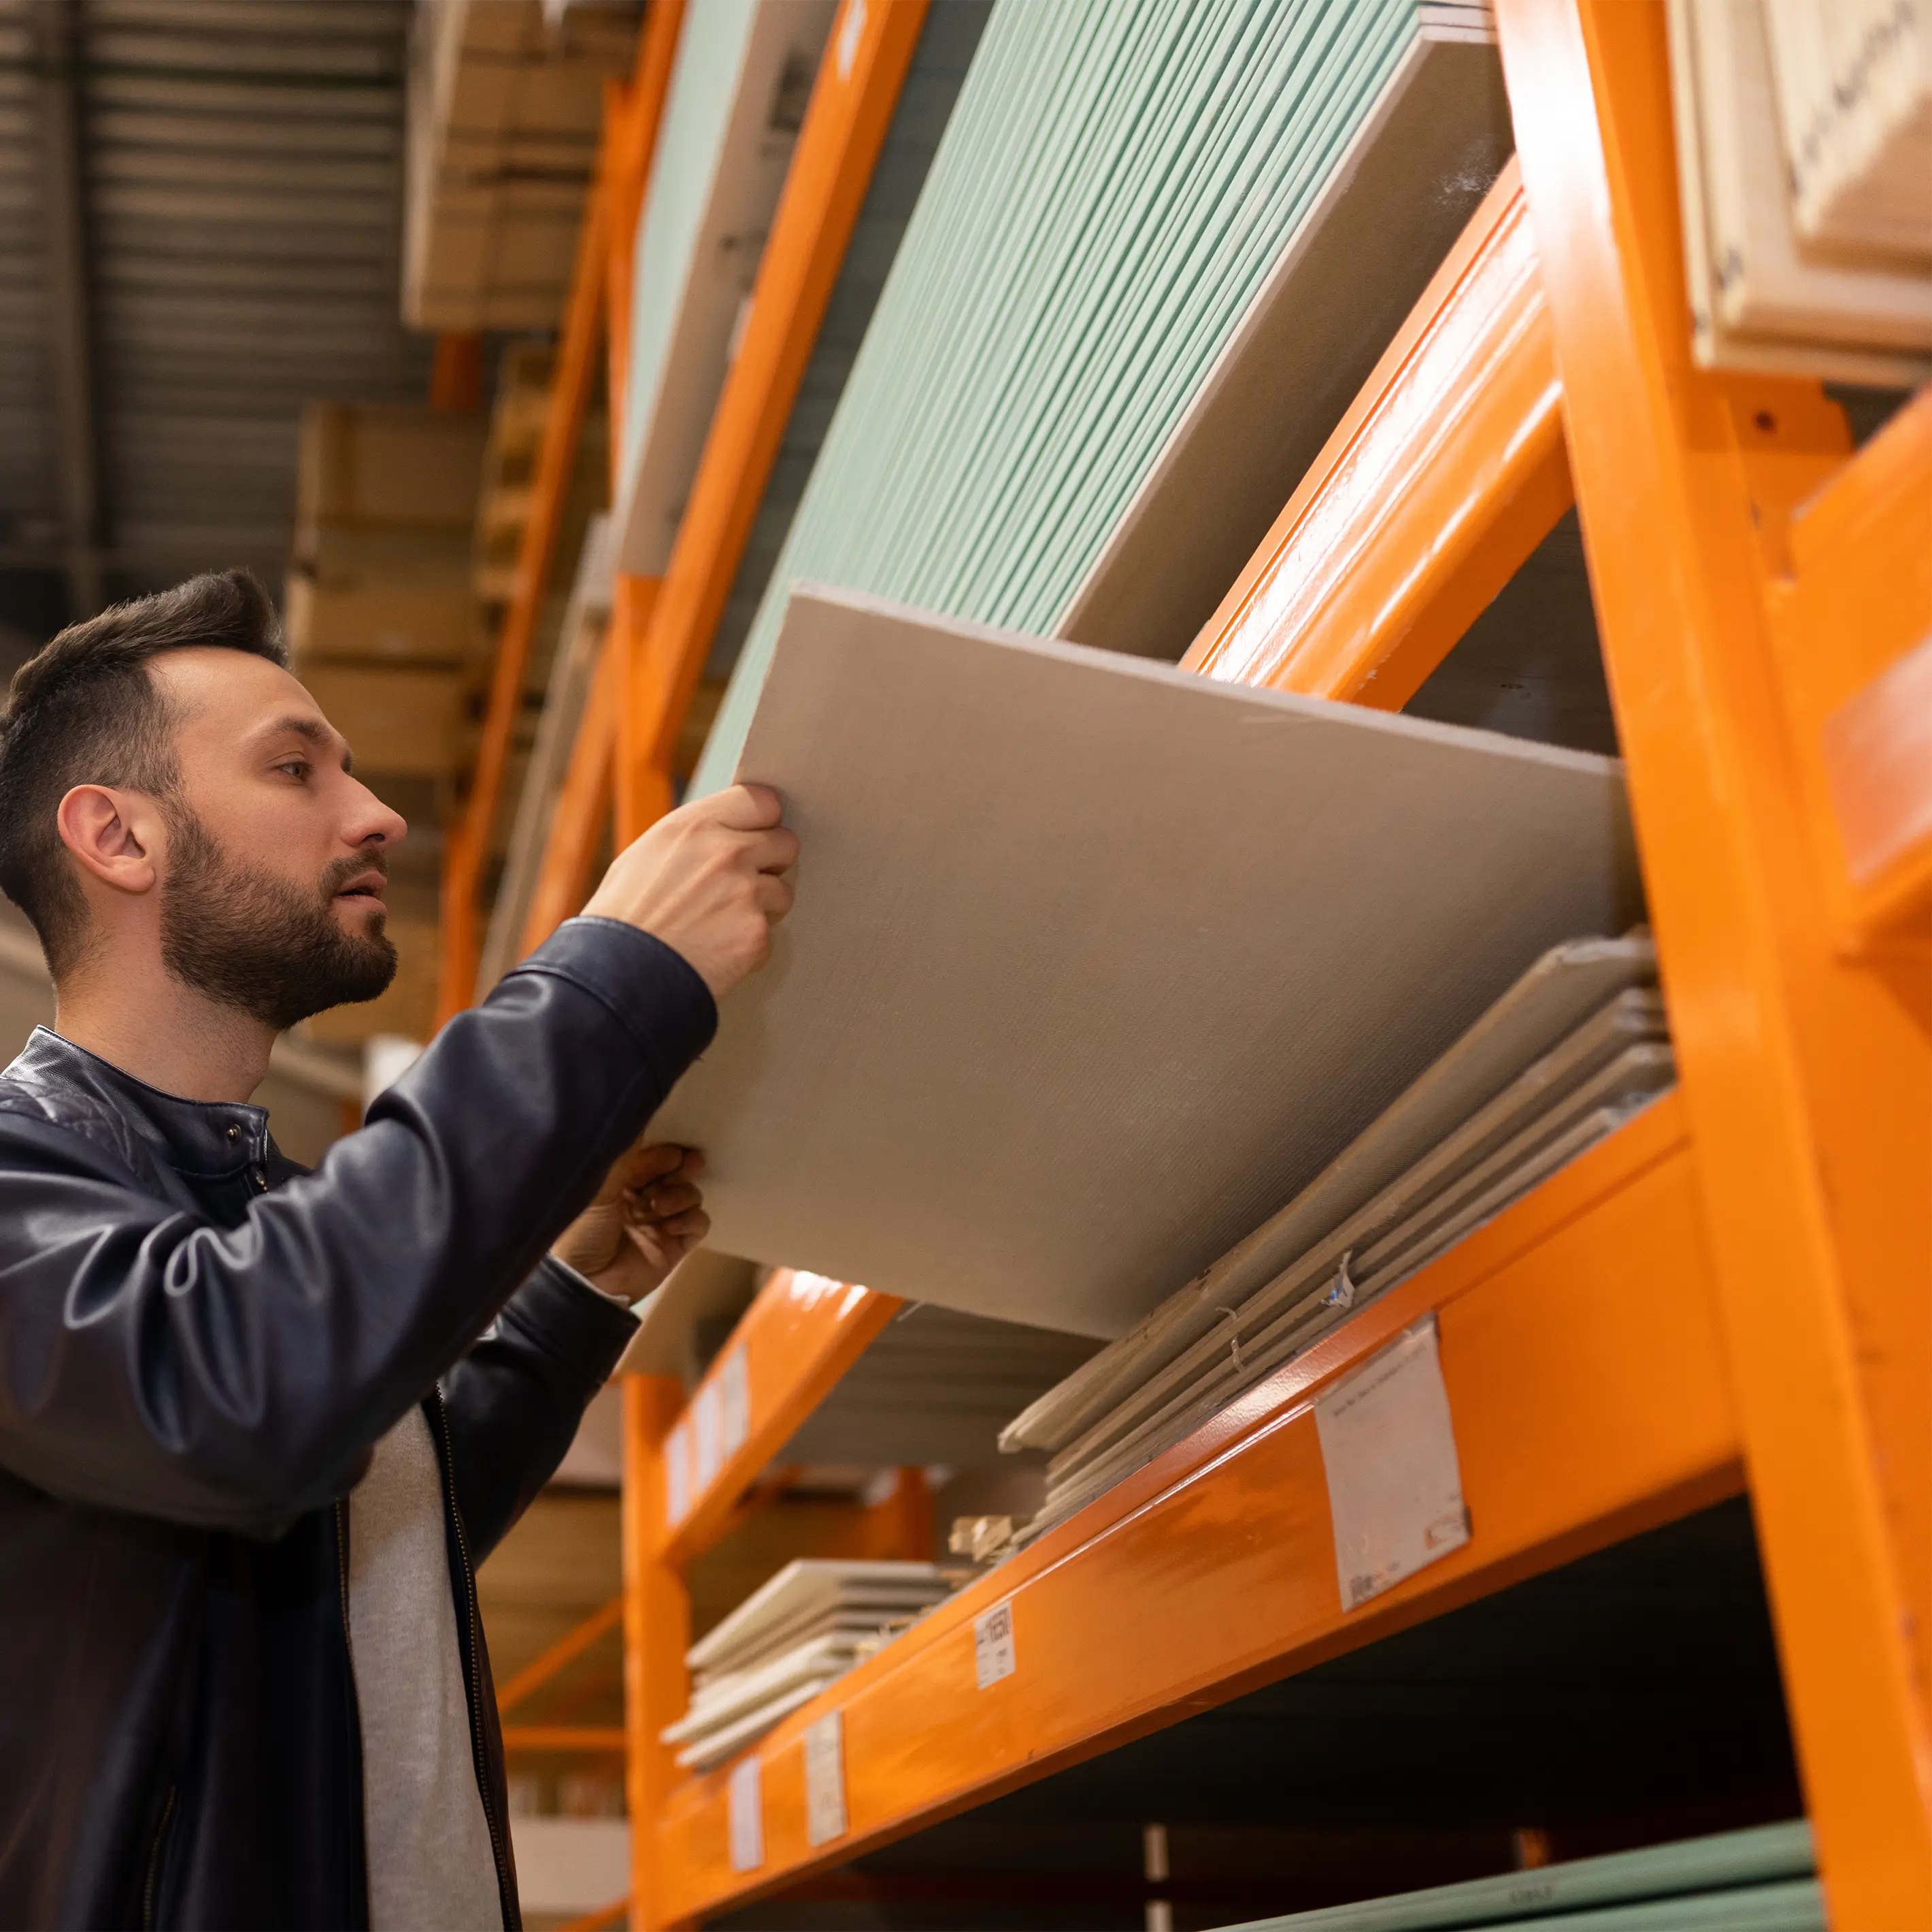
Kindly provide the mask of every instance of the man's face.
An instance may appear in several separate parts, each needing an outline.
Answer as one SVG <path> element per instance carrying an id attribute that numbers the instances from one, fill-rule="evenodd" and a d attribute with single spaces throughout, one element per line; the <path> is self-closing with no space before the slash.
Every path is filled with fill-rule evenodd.
<path id="1" fill-rule="evenodd" d="M 395 950 L 385 934 L 386 850 L 406 833 L 406 824 L 350 775 L 349 748 L 294 676 L 262 658 L 222 649 L 172 651 L 153 662 L 150 670 L 179 719 L 175 737 L 181 794 L 170 817 L 161 890 L 163 956 L 176 976 L 280 1028 L 331 1005 L 374 998 L 394 976 Z"/>

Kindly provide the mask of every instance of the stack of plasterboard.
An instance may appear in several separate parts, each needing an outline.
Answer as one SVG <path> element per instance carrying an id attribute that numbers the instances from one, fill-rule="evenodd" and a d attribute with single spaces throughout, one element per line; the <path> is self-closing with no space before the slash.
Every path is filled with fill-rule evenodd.
<path id="1" fill-rule="evenodd" d="M 1932 254 L 1932 21 L 1922 8 L 1895 0 L 1765 0 L 1786 152 L 1790 164 L 1796 218 L 1802 235 L 1820 243 L 1922 258 Z"/>
<path id="2" fill-rule="evenodd" d="M 1064 0 L 994 9 L 749 631 L 694 785 L 702 792 L 730 782 L 794 582 L 807 578 L 1102 646 L 1177 658 L 1263 536 L 1510 152 L 1510 122 L 1485 7 L 1403 0 Z"/>
<path id="3" fill-rule="evenodd" d="M 1582 939 L 1552 949 L 1287 1207 L 1009 1425 L 1002 1448 L 1050 1450 L 1046 1502 L 1032 1533 L 1050 1527 L 1172 1444 L 1364 1304 L 1405 1279 L 1624 1121 L 1674 1081 L 1674 1066 L 1649 940 L 1641 933 L 1618 940 Z"/>
<path id="4" fill-rule="evenodd" d="M 1932 190 L 1910 170 L 1914 134 L 1925 112 L 1916 102 L 1921 64 L 1915 34 L 1903 35 L 1897 53 L 1897 113 L 1888 117 L 1875 100 L 1856 106 L 1864 86 L 1856 50 L 1840 64 L 1840 84 L 1827 78 L 1838 34 L 1798 32 L 1808 8 L 1780 7 L 1768 21 L 1760 0 L 1672 0 L 1669 10 L 1672 78 L 1686 271 L 1698 360 L 1708 366 L 1756 369 L 1881 386 L 1913 386 L 1932 374 Z M 1868 197 L 1831 194 L 1846 177 L 1807 166 L 1806 154 L 1820 130 L 1804 104 L 1822 92 L 1837 104 L 1826 131 L 1840 132 L 1840 112 L 1891 154 L 1886 127 L 1895 120 L 1900 173 L 1886 166 L 1882 218 L 1867 230 L 1821 222 L 1826 208 L 1866 208 Z M 1848 2 L 1833 14 L 1856 44 L 1856 16 L 1904 10 L 1865 8 Z"/>
<path id="5" fill-rule="evenodd" d="M 702 1770 L 716 1765 L 752 1742 L 946 1597 L 952 1587 L 935 1566 L 920 1562 L 800 1559 L 788 1564 L 686 1653 L 693 1691 L 686 1714 L 661 1732 L 661 1742 L 676 1748 L 678 1764 Z"/>

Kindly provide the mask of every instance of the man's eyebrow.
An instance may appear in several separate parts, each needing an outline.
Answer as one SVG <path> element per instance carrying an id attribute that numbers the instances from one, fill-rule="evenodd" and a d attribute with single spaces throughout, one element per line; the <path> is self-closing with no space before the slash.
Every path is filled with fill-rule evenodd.
<path id="1" fill-rule="evenodd" d="M 272 736 L 284 733 L 302 737 L 320 750 L 326 748 L 338 735 L 319 718 L 302 714 L 289 714 L 274 720 L 262 729 L 262 736 Z M 353 759 L 345 740 L 342 742 L 343 768 L 345 772 L 350 770 Z"/>

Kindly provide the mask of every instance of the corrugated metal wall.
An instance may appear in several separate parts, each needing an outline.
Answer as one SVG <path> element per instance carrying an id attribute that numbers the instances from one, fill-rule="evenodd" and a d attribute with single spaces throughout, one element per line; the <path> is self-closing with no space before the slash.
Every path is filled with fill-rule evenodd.
<path id="1" fill-rule="evenodd" d="M 820 580 L 1028 631 L 1048 630 L 1417 30 L 1414 0 L 1167 0 L 1124 8 L 1111 0 L 1001 0 L 988 27 L 740 661 L 693 789 L 728 782 L 749 721 L 790 582 Z"/>

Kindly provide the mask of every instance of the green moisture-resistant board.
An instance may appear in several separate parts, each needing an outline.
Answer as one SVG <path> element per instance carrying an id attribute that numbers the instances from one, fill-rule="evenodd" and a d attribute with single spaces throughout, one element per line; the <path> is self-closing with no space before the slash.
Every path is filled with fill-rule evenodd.
<path id="1" fill-rule="evenodd" d="M 1262 284 L 1422 28 L 1418 0 L 1000 0 L 986 28 L 740 658 L 693 790 L 728 782 L 758 695 L 790 584 L 803 578 L 887 596 L 940 613 L 1040 633 L 1065 607 Z"/>
<path id="2" fill-rule="evenodd" d="M 1825 1932 L 1810 1826 L 1802 1820 L 1667 1844 L 1250 1923 L 1226 1932 L 1476 1932 L 1476 1928 L 1562 1927 L 1567 1932 Z"/>

